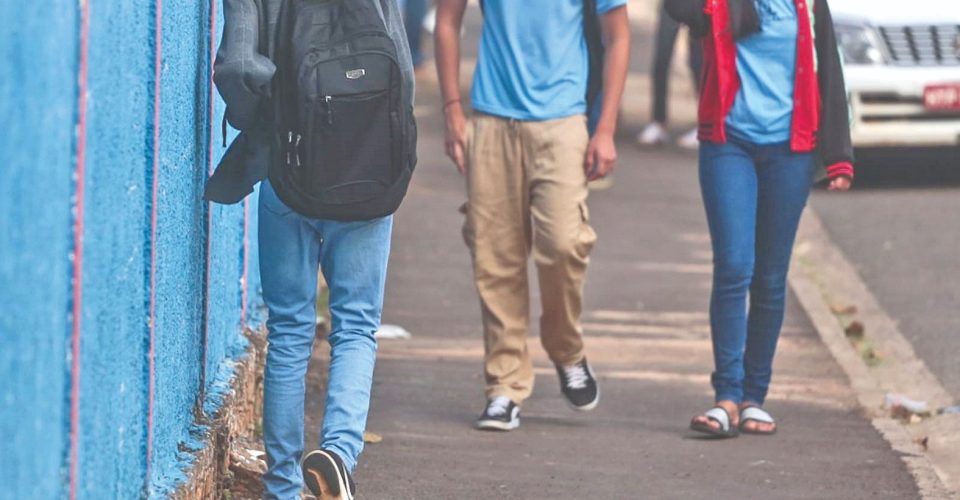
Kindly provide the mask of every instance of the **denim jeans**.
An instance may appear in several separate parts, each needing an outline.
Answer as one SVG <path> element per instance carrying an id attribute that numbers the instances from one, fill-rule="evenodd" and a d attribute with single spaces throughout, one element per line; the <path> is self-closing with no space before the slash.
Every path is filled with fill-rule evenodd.
<path id="1" fill-rule="evenodd" d="M 317 271 L 321 269 L 328 284 L 331 329 L 328 339 L 331 349 L 326 401 L 319 446 L 337 453 L 352 471 L 362 449 L 376 355 L 375 332 L 380 324 L 393 217 L 357 222 L 343 222 L 305 218 L 281 203 L 268 181 L 264 181 L 260 190 L 259 223 L 260 268 L 264 300 L 268 308 L 268 348 L 265 372 L 263 430 L 268 466 L 264 477 L 265 499 L 297 499 L 303 485 L 299 464 L 304 447 L 304 414 L 305 380 L 315 334 Z"/>
<path id="2" fill-rule="evenodd" d="M 784 316 L 786 279 L 797 228 L 813 182 L 813 155 L 809 153 L 793 153 L 787 143 L 760 145 L 731 138 L 725 144 L 702 142 L 700 149 L 700 183 L 713 247 L 714 271 L 710 308 L 710 320 L 715 366 L 711 379 L 717 400 L 748 401 L 763 405 L 772 373 L 772 363 Z"/>
<path id="3" fill-rule="evenodd" d="M 668 83 L 675 43 L 680 29 L 680 24 L 669 15 L 662 4 L 658 12 L 658 21 L 655 38 L 652 104 L 654 121 L 664 124 L 668 122 Z M 699 91 L 703 53 L 701 41 L 691 36 L 688 31 L 688 64 L 695 89 Z"/>
<path id="4" fill-rule="evenodd" d="M 414 67 L 418 67 L 423 63 L 422 36 L 423 29 L 422 26 L 429 9 L 428 0 L 400 0 L 399 5 L 404 18 L 404 22 Z"/>

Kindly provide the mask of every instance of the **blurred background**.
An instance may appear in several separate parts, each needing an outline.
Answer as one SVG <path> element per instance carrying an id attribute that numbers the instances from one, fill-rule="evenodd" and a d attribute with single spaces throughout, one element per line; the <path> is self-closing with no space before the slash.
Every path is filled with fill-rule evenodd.
<path id="1" fill-rule="evenodd" d="M 238 361 L 251 349 L 246 332 L 259 329 L 263 318 L 258 289 L 255 194 L 237 206 L 208 205 L 200 198 L 206 178 L 225 150 L 220 131 L 223 107 L 211 83 L 212 62 L 223 21 L 217 0 L 54 0 L 0 3 L 0 307 L 0 494 L 0 498 L 166 498 L 188 481 L 197 454 L 209 441 L 207 423 L 218 414 Z M 955 399 L 960 396 L 960 80 L 960 5 L 947 0 L 831 0 L 847 81 L 857 174 L 853 192 L 843 195 L 817 191 L 810 202 L 833 242 L 847 257 L 923 361 Z M 696 144 L 689 135 L 696 123 L 696 92 L 687 33 L 661 18 L 659 0 L 629 0 L 634 48 L 617 138 L 622 158 L 614 177 L 593 187 L 602 239 L 612 241 L 595 259 L 600 264 L 660 244 L 661 230 L 678 231 L 687 221 L 663 227 L 647 219 L 674 207 L 689 212 L 696 242 L 702 225 L 695 184 Z M 461 181 L 442 153 L 442 114 L 432 55 L 433 4 L 427 0 L 399 0 L 406 13 L 417 66 L 421 163 L 410 197 L 400 215 L 385 319 L 413 327 L 413 333 L 479 341 L 466 253 L 458 241 Z M 672 288 L 610 288 L 650 304 L 692 296 L 691 309 L 705 310 L 706 294 L 700 280 Z M 463 88 L 469 89 L 482 15 L 472 1 L 464 28 Z M 375 400 L 390 401 L 393 380 L 409 375 L 405 366 L 392 366 L 390 346 Z M 312 372 L 308 421 L 315 427 L 322 409 L 323 375 Z M 391 498 L 392 478 L 367 471 L 370 498 Z M 375 402 L 372 424 L 386 429 L 407 417 Z M 599 266 L 590 290 L 599 293 L 627 271 Z M 431 307 L 457 312 L 443 317 L 445 332 L 427 331 Z M 372 463 L 386 467 L 397 457 L 374 450 Z M 655 96 L 658 65 L 662 96 Z M 429 397 L 422 387 L 407 396 Z M 427 272 L 445 266 L 450 273 Z"/>

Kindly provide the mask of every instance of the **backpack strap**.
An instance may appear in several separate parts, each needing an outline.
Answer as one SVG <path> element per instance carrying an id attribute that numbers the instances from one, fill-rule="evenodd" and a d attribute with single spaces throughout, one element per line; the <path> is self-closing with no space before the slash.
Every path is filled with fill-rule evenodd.
<path id="1" fill-rule="evenodd" d="M 273 96 L 280 96 L 275 99 L 274 114 L 276 129 L 281 132 L 292 130 L 289 122 L 296 113 L 296 104 L 291 92 L 284 92 L 285 87 L 295 78 L 291 74 L 290 62 L 292 47 L 291 48 L 292 38 L 291 34 L 294 22 L 291 0 L 282 0 L 277 21 L 274 46 L 275 50 L 274 58 L 277 68 L 277 74 L 274 80 L 274 89 Z"/>
<path id="2" fill-rule="evenodd" d="M 597 5 L 596 0 L 584 0 L 584 7 L 583 18 L 584 24 L 583 29 L 588 51 L 588 78 L 586 94 L 586 100 L 588 108 L 588 116 L 591 116 L 591 109 L 598 104 L 598 98 L 602 92 L 603 80 L 604 50 L 600 20 L 597 11 Z"/>

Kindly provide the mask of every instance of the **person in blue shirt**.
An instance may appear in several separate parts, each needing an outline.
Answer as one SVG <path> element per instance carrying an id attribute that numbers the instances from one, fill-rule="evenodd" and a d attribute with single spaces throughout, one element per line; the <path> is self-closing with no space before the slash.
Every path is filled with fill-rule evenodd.
<path id="1" fill-rule="evenodd" d="M 692 430 L 720 437 L 734 437 L 742 433 L 772 435 L 779 429 L 773 416 L 763 407 L 768 394 L 776 348 L 784 318 L 787 274 L 798 226 L 814 180 L 816 153 L 804 139 L 813 138 L 823 146 L 820 153 L 833 156 L 830 191 L 848 191 L 853 173 L 849 147 L 849 131 L 841 70 L 826 0 L 722 0 L 711 5 L 713 16 L 726 16 L 733 7 L 754 23 L 740 23 L 740 33 L 718 29 L 724 23 L 712 18 L 711 49 L 705 69 L 712 64 L 713 78 L 705 78 L 703 82 L 717 82 L 719 50 L 715 41 L 727 36 L 734 40 L 730 62 L 736 67 L 734 99 L 719 128 L 707 119 L 712 105 L 708 100 L 707 115 L 701 114 L 699 177 L 712 244 L 714 269 L 710 308 L 711 333 L 715 368 L 711 376 L 715 406 L 690 420 Z M 703 0 L 673 1 L 674 6 L 684 3 L 699 17 L 704 11 Z M 819 103 L 809 101 L 811 88 L 815 99 L 823 99 L 821 123 Z M 713 95 L 723 95 L 724 90 L 713 89 Z"/>
<path id="2" fill-rule="evenodd" d="M 462 209 L 466 216 L 463 235 L 472 256 L 476 287 L 480 298 L 485 344 L 486 407 L 476 424 L 479 429 L 510 430 L 519 426 L 519 407 L 531 393 L 535 377 L 526 342 L 529 312 L 527 265 L 531 252 L 537 267 L 541 298 L 540 339 L 560 377 L 561 391 L 575 410 L 592 410 L 599 402 L 599 387 L 585 356 L 580 319 L 584 281 L 589 253 L 597 237 L 589 223 L 587 182 L 607 175 L 616 163 L 614 132 L 629 59 L 629 28 L 625 0 L 483 0 L 484 21 L 470 99 L 474 114 L 468 125 L 459 88 L 460 28 L 468 0 L 444 0 L 439 3 L 435 33 L 437 63 L 446 122 L 446 152 L 461 173 L 466 175 L 468 201 Z M 590 61 L 584 20 L 599 22 L 605 49 L 603 69 L 603 100 L 594 134 L 588 133 L 586 96 Z M 585 5 L 597 10 L 585 15 Z"/>

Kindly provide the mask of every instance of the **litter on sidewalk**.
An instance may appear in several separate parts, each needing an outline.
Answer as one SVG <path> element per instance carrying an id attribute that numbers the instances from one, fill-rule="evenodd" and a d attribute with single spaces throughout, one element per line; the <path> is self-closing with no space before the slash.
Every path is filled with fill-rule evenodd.
<path id="1" fill-rule="evenodd" d="M 375 337 L 379 340 L 407 340 L 412 337 L 411 333 L 399 325 L 383 324 L 379 330 L 375 333 Z"/>

